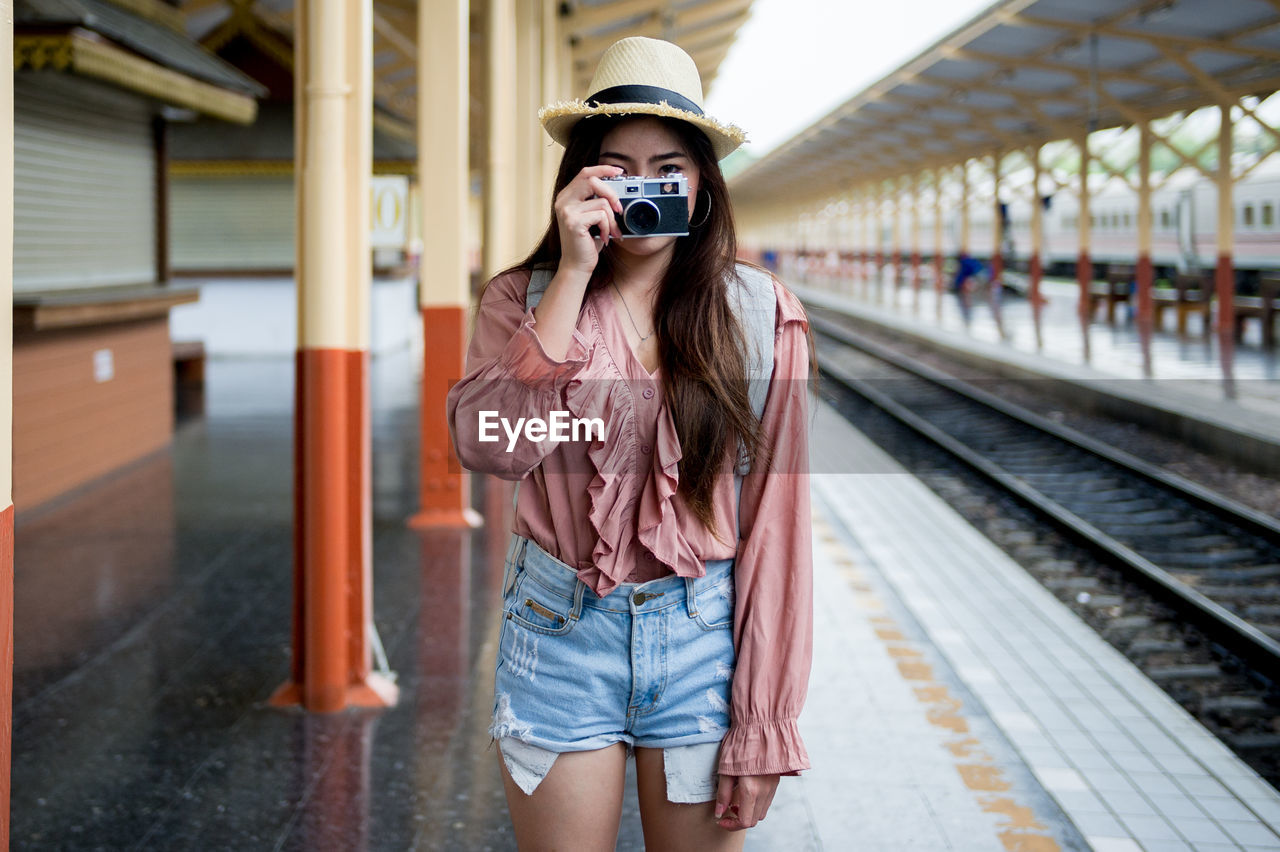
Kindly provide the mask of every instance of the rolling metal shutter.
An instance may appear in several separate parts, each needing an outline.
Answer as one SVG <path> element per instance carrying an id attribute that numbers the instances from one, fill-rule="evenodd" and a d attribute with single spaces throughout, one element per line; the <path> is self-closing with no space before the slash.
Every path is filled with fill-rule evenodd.
<path id="1" fill-rule="evenodd" d="M 292 176 L 173 176 L 170 181 L 170 241 L 171 267 L 176 270 L 292 270 L 295 262 L 294 243 L 295 202 Z"/>
<path id="2" fill-rule="evenodd" d="M 90 81 L 57 72 L 23 72 L 15 75 L 14 158 L 14 292 L 153 282 L 155 278 L 155 247 L 154 159 L 150 106 L 145 99 Z"/>

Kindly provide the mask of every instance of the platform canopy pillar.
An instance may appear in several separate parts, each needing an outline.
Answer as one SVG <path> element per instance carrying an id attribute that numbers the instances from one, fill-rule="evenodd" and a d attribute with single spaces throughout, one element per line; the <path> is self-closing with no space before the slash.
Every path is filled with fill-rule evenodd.
<path id="1" fill-rule="evenodd" d="M 1083 359 L 1087 364 L 1091 359 L 1091 351 L 1089 331 L 1090 317 L 1090 292 L 1093 278 L 1090 245 L 1091 232 L 1089 183 L 1088 176 L 1091 161 L 1089 141 L 1090 134 L 1087 129 L 1078 139 L 1079 159 L 1078 188 L 1079 192 L 1078 205 L 1079 218 L 1078 226 L 1077 280 L 1079 288 L 1077 310 L 1081 330 Z"/>
<path id="2" fill-rule="evenodd" d="M 300 704 L 309 711 L 332 712 L 351 706 L 388 706 L 396 701 L 396 689 L 390 681 L 372 673 L 371 627 L 372 623 L 370 440 L 368 387 L 371 283 L 370 178 L 372 171 L 372 8 L 368 0 L 301 0 L 296 4 L 295 78 L 296 269 L 298 301 L 295 438 L 294 651 L 291 679 L 272 698 L 274 704 Z"/>
<path id="3" fill-rule="evenodd" d="M 469 475 L 462 471 L 455 457 L 443 412 L 449 386 L 463 376 L 470 296 L 468 135 L 469 131 L 469 3 L 465 0 L 419 0 L 418 17 L 417 119 L 418 177 L 423 199 L 421 220 L 423 248 L 419 292 L 424 354 L 420 422 L 421 447 L 419 512 L 409 521 L 416 528 L 477 526 L 481 517 L 470 508 Z"/>
<path id="4" fill-rule="evenodd" d="M 1031 305 L 1035 338 L 1037 349 L 1043 349 L 1042 315 L 1043 301 L 1041 293 L 1043 237 L 1043 202 L 1040 188 L 1042 175 L 1041 156 L 1041 145 L 1031 146 L 1028 152 L 1032 168 L 1031 243 L 1029 266 L 1029 298 Z"/>
<path id="5" fill-rule="evenodd" d="M 1001 199 L 1001 186 L 1003 157 L 1001 152 L 997 151 L 992 156 L 993 200 L 992 214 L 993 218 L 992 230 L 993 240 L 991 263 L 991 283 L 993 287 L 998 286 L 1002 278 L 1004 260 L 1002 252 L 1004 238 L 1003 225 L 1003 211 Z"/>
<path id="6" fill-rule="evenodd" d="M 512 190 L 520 176 L 517 172 L 517 116 L 519 108 L 517 69 L 516 0 L 487 0 L 487 58 L 488 78 L 486 119 L 488 124 L 487 141 L 487 163 L 484 176 L 483 235 L 483 278 L 487 279 L 519 259 L 517 208 L 512 202 Z"/>
<path id="7" fill-rule="evenodd" d="M 856 280 L 865 299 L 868 277 L 867 268 L 869 244 L 869 223 L 868 196 L 864 185 L 857 190 L 857 235 L 858 247 L 856 251 Z"/>
<path id="8" fill-rule="evenodd" d="M 877 304 L 882 301 L 883 270 L 884 266 L 883 235 L 884 180 L 876 180 L 873 186 L 872 203 L 872 218 L 874 257 L 873 281 L 874 291 L 874 299 Z"/>
<path id="9" fill-rule="evenodd" d="M 9 849 L 12 736 L 12 712 L 14 644 L 13 627 L 14 507 L 12 499 L 12 341 L 14 162 L 14 108 L 13 75 L 8 73 L 0 83 L 0 137 L 7 141 L 0 154 L 0 849 Z M 13 52 L 13 0 L 0 0 L 4 23 L 0 25 L 0 55 L 10 56 Z"/>
<path id="10" fill-rule="evenodd" d="M 1217 304 L 1217 319 L 1216 326 L 1225 391 L 1228 397 L 1235 397 L 1234 376 L 1234 312 L 1235 280 L 1233 262 L 1234 236 L 1233 167 L 1232 163 L 1233 143 L 1232 103 L 1220 104 L 1220 120 L 1218 138 L 1218 164 L 1215 178 L 1217 187 L 1217 253 L 1215 275 L 1215 297 Z"/>
<path id="11" fill-rule="evenodd" d="M 944 299 L 944 283 L 943 279 L 944 263 L 944 182 L 947 172 L 945 168 L 939 167 L 933 170 L 934 196 L 934 256 L 933 260 L 934 272 L 935 306 L 936 321 L 941 322 Z"/>
<path id="12" fill-rule="evenodd" d="M 1142 353 L 1143 375 L 1150 379 L 1154 373 L 1152 358 L 1152 340 L 1154 321 L 1152 246 L 1152 220 L 1150 166 L 1152 137 L 1149 121 L 1145 120 L 1138 123 L 1139 134 L 1137 220 L 1137 260 L 1135 274 L 1137 293 L 1137 322 Z"/>
<path id="13" fill-rule="evenodd" d="M 910 254 L 912 293 L 912 311 L 918 311 L 920 303 L 921 275 L 921 229 L 920 216 L 922 173 L 916 172 L 910 176 L 911 197 L 910 204 L 911 215 L 910 238 L 911 245 Z"/>
<path id="14" fill-rule="evenodd" d="M 891 181 L 892 195 L 892 204 L 891 245 L 892 259 L 891 272 L 892 278 L 891 301 L 896 307 L 897 299 L 897 292 L 901 283 L 901 268 L 902 250 L 901 229 L 902 207 L 903 197 L 902 178 L 895 178 Z"/>
<path id="15" fill-rule="evenodd" d="M 970 201 L 969 164 L 966 159 L 960 163 L 959 170 L 960 176 L 959 197 L 960 231 L 959 236 L 958 255 L 964 255 L 970 253 L 970 213 L 969 209 Z"/>

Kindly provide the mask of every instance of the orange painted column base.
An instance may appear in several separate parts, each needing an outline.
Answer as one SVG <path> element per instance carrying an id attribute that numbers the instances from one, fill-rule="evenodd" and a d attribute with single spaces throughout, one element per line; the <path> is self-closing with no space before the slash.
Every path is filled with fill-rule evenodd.
<path id="1" fill-rule="evenodd" d="M 1232 255 L 1227 253 L 1219 253 L 1215 273 L 1215 299 L 1217 303 L 1217 320 L 1216 324 L 1220 351 L 1220 359 L 1224 383 L 1228 396 L 1235 397 L 1234 372 L 1234 360 L 1235 338 L 1234 332 L 1235 316 L 1234 306 L 1235 278 Z"/>
<path id="2" fill-rule="evenodd" d="M 334 712 L 350 706 L 381 707 L 394 705 L 399 693 L 391 681 L 373 673 L 369 629 L 371 618 L 371 475 L 368 382 L 369 356 L 367 350 L 303 349 L 296 355 L 294 578 L 294 655 L 291 679 L 269 699 L 274 706 L 301 704 L 307 711 Z"/>
<path id="3" fill-rule="evenodd" d="M 1086 251 L 1080 251 L 1077 260 L 1077 279 L 1079 290 L 1077 310 L 1082 334 L 1082 349 L 1084 360 L 1089 363 L 1091 357 L 1091 349 L 1089 333 L 1089 327 L 1092 319 L 1091 290 L 1093 274 L 1093 269 L 1090 254 Z"/>
<path id="4" fill-rule="evenodd" d="M 1154 327 L 1154 303 L 1152 290 L 1154 282 L 1153 267 L 1149 253 L 1144 252 L 1139 254 L 1135 272 L 1135 279 L 1137 294 L 1137 322 L 1142 353 L 1144 374 L 1148 377 L 1153 376 L 1153 368 L 1151 346 Z"/>
<path id="5" fill-rule="evenodd" d="M 1035 335 L 1038 346 L 1042 344 L 1042 312 L 1044 301 L 1041 292 L 1042 270 L 1041 261 L 1039 253 L 1033 253 L 1029 262 L 1029 300 L 1031 304 Z"/>
<path id="6" fill-rule="evenodd" d="M 481 527 L 484 519 L 470 506 L 469 475 L 461 467 L 453 451 L 446 415 L 446 399 L 452 383 L 464 375 L 467 320 L 465 306 L 422 308 L 424 352 L 420 422 L 420 511 L 407 521 L 410 528 Z"/>
<path id="7" fill-rule="evenodd" d="M 1002 279 L 1004 268 L 1004 263 L 1003 256 L 997 253 L 992 256 L 991 267 L 992 273 L 991 280 L 993 285 L 999 284 Z"/>
<path id="8" fill-rule="evenodd" d="M 12 504 L 0 512 L 0 666 L 3 670 L 0 689 L 0 849 L 9 849 L 12 736 L 12 681 L 14 654 L 13 618 L 14 612 L 13 570 L 14 566 L 14 508 Z"/>

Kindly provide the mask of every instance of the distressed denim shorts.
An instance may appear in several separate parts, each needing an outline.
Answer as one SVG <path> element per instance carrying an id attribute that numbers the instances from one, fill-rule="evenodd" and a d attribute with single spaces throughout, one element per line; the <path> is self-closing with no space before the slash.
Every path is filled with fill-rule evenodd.
<path id="1" fill-rule="evenodd" d="M 577 578 L 576 572 L 524 537 L 514 535 L 507 558 L 491 735 L 498 741 L 506 766 L 525 794 L 531 794 L 561 752 L 601 749 L 617 742 L 626 743 L 629 757 L 635 746 L 664 749 L 668 799 L 674 802 L 703 802 L 714 800 L 719 746 L 728 728 L 730 691 L 735 656 L 732 635 L 734 604 L 733 559 L 707 561 L 703 578 L 687 578 L 671 575 L 643 583 L 622 583 L 602 599 Z"/>

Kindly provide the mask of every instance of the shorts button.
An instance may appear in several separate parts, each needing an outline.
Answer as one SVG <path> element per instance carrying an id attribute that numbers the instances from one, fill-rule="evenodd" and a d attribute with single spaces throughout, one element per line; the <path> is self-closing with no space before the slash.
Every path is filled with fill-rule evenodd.
<path id="1" fill-rule="evenodd" d="M 644 454 L 648 454 L 652 451 L 650 445 L 644 444 L 646 445 L 642 445 L 641 449 Z"/>
<path id="2" fill-rule="evenodd" d="M 654 390 L 651 388 L 645 388 L 642 393 L 643 397 L 646 399 L 652 399 L 654 395 Z"/>

